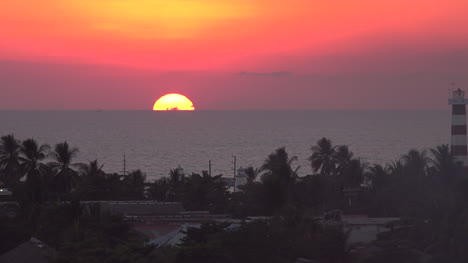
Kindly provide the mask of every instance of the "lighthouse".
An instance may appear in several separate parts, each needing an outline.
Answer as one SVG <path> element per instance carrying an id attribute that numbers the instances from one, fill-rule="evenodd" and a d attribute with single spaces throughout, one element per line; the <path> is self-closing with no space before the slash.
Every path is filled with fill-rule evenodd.
<path id="1" fill-rule="evenodd" d="M 455 158 L 455 161 L 462 162 L 465 167 L 468 167 L 467 150 L 467 137 L 466 114 L 466 104 L 468 104 L 468 100 L 465 99 L 465 92 L 460 89 L 452 91 L 453 98 L 449 99 L 449 104 L 452 105 L 452 115 L 451 138 L 451 152 Z"/>

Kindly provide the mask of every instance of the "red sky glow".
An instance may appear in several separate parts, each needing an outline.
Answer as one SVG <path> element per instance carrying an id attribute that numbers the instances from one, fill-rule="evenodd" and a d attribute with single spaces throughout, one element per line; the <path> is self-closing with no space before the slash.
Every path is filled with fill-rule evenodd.
<path id="1" fill-rule="evenodd" d="M 150 110 L 155 100 L 166 93 L 181 93 L 192 99 L 199 109 L 211 110 L 286 109 L 442 109 L 446 107 L 447 90 L 452 80 L 462 87 L 468 87 L 468 15 L 468 0 L 414 0 L 328 0 L 107 0 L 0 0 L 0 109 L 145 109 Z"/>

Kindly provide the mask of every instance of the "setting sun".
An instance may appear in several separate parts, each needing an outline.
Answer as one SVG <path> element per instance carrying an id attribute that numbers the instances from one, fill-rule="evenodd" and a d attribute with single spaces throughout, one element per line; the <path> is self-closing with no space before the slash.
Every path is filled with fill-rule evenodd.
<path id="1" fill-rule="evenodd" d="M 161 97 L 156 101 L 154 105 L 153 110 L 158 111 L 179 110 L 195 110 L 195 108 L 191 100 L 190 100 L 185 96 L 179 94 L 173 93 L 171 94 L 167 94 Z"/>

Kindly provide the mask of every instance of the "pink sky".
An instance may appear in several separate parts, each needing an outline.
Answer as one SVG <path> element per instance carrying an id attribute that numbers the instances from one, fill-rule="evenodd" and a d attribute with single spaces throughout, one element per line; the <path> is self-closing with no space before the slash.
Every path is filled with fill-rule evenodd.
<path id="1" fill-rule="evenodd" d="M 292 109 L 446 109 L 447 91 L 452 80 L 461 88 L 468 86 L 468 18 L 465 13 L 468 8 L 468 2 L 460 0 L 438 1 L 434 0 L 410 1 L 332 0 L 328 1 L 304 0 L 170 0 L 105 0 L 101 1 L 81 0 L 22 0 L 14 1 L 0 0 L 0 109 L 22 110 L 33 109 L 151 109 L 155 100 L 166 93 L 181 93 L 192 99 L 197 109 L 207 110 Z"/>

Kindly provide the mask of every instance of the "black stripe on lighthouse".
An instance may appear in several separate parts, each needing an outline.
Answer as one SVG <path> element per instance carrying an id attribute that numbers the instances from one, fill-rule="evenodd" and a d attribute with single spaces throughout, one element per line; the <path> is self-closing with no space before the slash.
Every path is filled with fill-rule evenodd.
<path id="1" fill-rule="evenodd" d="M 452 125 L 451 132 L 452 135 L 467 135 L 467 126 L 465 125 Z"/>
<path id="2" fill-rule="evenodd" d="M 451 147 L 451 151 L 454 156 L 466 156 L 468 155 L 467 146 L 465 145 L 452 145 Z"/>
<path id="3" fill-rule="evenodd" d="M 466 105 L 464 104 L 453 104 L 452 107 L 452 115 L 466 115 Z"/>

